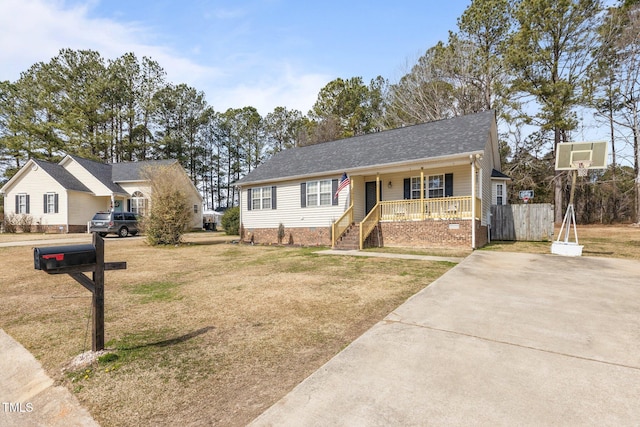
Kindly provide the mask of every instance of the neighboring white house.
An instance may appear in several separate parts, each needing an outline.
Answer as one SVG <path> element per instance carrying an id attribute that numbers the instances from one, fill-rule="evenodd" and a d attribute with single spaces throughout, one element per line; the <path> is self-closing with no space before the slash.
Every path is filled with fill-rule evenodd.
<path id="1" fill-rule="evenodd" d="M 508 200 L 507 187 L 507 183 L 512 179 L 506 175 L 501 172 L 494 169 L 492 172 L 492 205 L 505 205 L 509 204 Z"/>
<path id="2" fill-rule="evenodd" d="M 149 208 L 150 192 L 150 183 L 141 175 L 145 167 L 164 166 L 180 168 L 184 175 L 184 181 L 189 200 L 193 207 L 192 228 L 202 228 L 202 197 L 177 161 L 167 160 L 105 164 L 75 156 L 67 155 L 58 163 L 30 159 L 0 190 L 4 197 L 4 206 L 5 218 L 12 215 L 30 215 L 33 220 L 33 225 L 47 232 L 87 232 L 87 224 L 97 211 L 130 211 L 144 215 Z"/>
<path id="3" fill-rule="evenodd" d="M 330 245 L 337 248 L 351 248 L 371 245 L 427 247 L 436 245 L 481 247 L 489 241 L 490 205 L 497 197 L 497 187 L 503 191 L 501 202 L 506 203 L 506 176 L 500 172 L 501 164 L 499 154 L 495 111 L 474 114 L 303 147 L 285 150 L 275 155 L 236 183 L 240 190 L 240 210 L 243 239 L 259 243 L 273 243 L 280 242 L 307 245 Z M 341 177 L 346 173 L 351 183 L 335 197 Z M 283 227 L 285 232 L 278 237 L 278 229 Z"/>

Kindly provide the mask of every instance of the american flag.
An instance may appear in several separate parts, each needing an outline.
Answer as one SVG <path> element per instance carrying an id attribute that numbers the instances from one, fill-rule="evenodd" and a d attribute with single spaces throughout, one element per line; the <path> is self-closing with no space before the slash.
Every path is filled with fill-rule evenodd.
<path id="1" fill-rule="evenodd" d="M 335 199 L 337 199 L 341 190 L 346 187 L 348 187 L 350 183 L 350 180 L 345 171 L 340 179 L 338 187 L 336 192 L 334 196 Z"/>

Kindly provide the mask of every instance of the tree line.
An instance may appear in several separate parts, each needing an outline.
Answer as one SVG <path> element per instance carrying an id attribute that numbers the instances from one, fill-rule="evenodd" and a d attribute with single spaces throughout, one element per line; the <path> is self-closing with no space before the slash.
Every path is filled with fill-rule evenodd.
<path id="1" fill-rule="evenodd" d="M 305 113 L 281 105 L 262 117 L 253 106 L 215 111 L 203 92 L 187 85 L 168 83 L 165 72 L 155 60 L 130 53 L 107 61 L 96 51 L 63 49 L 48 62 L 36 63 L 13 82 L 0 82 L 0 160 L 6 181 L 31 157 L 57 162 L 66 153 L 108 162 L 177 158 L 204 196 L 207 208 L 234 206 L 238 195 L 232 183 L 281 150 L 492 109 L 497 112 L 504 173 L 513 178 L 508 199 L 516 204 L 519 190 L 535 190 L 535 202 L 554 203 L 559 223 L 568 198 L 569 174 L 553 170 L 556 144 L 578 140 L 588 122 L 607 130 L 610 156 L 607 170 L 591 171 L 587 179 L 579 179 L 576 191 L 576 210 L 581 222 L 640 221 L 640 157 L 638 116 L 640 77 L 640 7 L 637 0 L 624 0 L 605 8 L 600 0 L 473 0 L 457 21 L 457 31 L 451 31 L 447 40 L 430 47 L 395 83 L 379 76 L 366 83 L 361 77 L 337 78 L 321 89 L 311 110 Z"/>

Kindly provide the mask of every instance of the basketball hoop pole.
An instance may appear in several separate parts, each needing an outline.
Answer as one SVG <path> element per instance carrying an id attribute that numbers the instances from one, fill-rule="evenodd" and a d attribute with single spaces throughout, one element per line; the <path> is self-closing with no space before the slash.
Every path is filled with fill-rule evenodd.
<path id="1" fill-rule="evenodd" d="M 555 148 L 555 171 L 567 170 L 572 172 L 571 180 L 572 181 L 568 206 L 556 241 L 552 243 L 551 251 L 553 254 L 573 256 L 581 256 L 583 247 L 578 244 L 577 228 L 575 217 L 575 210 L 574 201 L 577 176 L 583 177 L 587 177 L 590 169 L 606 169 L 607 147 L 608 145 L 606 141 L 594 141 L 592 142 L 569 142 L 557 144 Z M 575 242 L 569 242 L 572 225 L 574 229 Z M 560 240 L 562 235 L 564 238 L 564 242 Z"/>
<path id="2" fill-rule="evenodd" d="M 573 227 L 575 243 L 578 246 L 577 226 L 575 218 L 574 201 L 575 189 L 577 178 L 577 173 L 574 169 L 572 172 L 572 182 L 571 186 L 569 203 L 561 226 L 558 236 L 557 242 L 560 242 L 560 237 L 563 233 L 563 229 L 565 231 L 564 236 L 564 243 L 569 243 L 569 237 L 571 228 Z"/>

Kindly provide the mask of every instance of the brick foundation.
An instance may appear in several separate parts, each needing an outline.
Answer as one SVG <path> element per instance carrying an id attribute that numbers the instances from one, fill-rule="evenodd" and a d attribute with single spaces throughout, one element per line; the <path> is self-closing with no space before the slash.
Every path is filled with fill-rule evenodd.
<path id="1" fill-rule="evenodd" d="M 488 227 L 486 226 L 482 226 L 477 223 L 476 224 L 476 248 L 480 248 L 488 244 Z"/>
<path id="2" fill-rule="evenodd" d="M 421 221 L 381 222 L 368 238 L 365 246 L 412 247 L 471 247 L 471 220 L 427 220 Z M 285 228 L 285 235 L 281 244 L 290 244 L 304 246 L 331 246 L 331 227 L 300 227 L 298 228 Z M 245 228 L 244 232 L 243 241 L 258 244 L 278 244 L 277 228 Z M 487 227 L 476 222 L 476 240 L 478 248 L 487 244 Z"/>
<path id="3" fill-rule="evenodd" d="M 331 227 L 305 227 L 285 228 L 285 234 L 281 244 L 288 244 L 304 246 L 331 246 Z M 244 231 L 243 241 L 248 242 L 252 242 L 258 244 L 278 244 L 278 228 L 245 228 Z"/>
<path id="4" fill-rule="evenodd" d="M 471 220 L 426 220 L 422 221 L 380 222 L 381 246 L 420 247 L 472 247 Z M 487 226 L 481 226 L 477 221 L 476 226 L 476 247 L 481 247 L 487 244 Z"/>
<path id="5" fill-rule="evenodd" d="M 87 233 L 87 225 L 53 225 L 33 224 L 30 228 L 31 233 L 57 234 L 78 233 Z M 24 232 L 19 224 L 16 228 L 16 232 Z"/>

